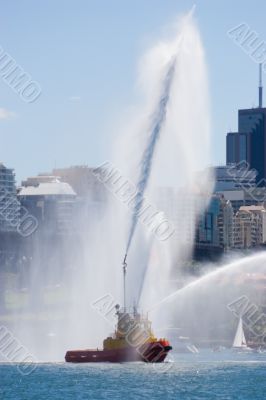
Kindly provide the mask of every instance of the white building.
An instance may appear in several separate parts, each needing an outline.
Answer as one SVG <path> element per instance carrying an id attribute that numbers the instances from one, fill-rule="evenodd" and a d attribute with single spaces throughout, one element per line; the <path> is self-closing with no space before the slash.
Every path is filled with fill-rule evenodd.
<path id="1" fill-rule="evenodd" d="M 76 194 L 72 188 L 68 183 L 62 182 L 56 177 L 40 175 L 42 176 L 32 177 L 23 183 L 23 186 L 18 193 L 18 197 L 22 205 L 26 208 L 28 212 L 36 217 L 39 223 L 39 227 L 42 227 L 45 232 L 63 234 L 61 233 L 71 232 L 73 224 L 73 208 L 76 197 Z"/>

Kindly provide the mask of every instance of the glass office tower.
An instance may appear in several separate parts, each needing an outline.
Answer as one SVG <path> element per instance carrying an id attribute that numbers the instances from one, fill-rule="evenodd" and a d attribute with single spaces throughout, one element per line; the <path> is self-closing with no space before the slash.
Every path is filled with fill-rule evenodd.
<path id="1" fill-rule="evenodd" d="M 256 170 L 258 174 L 257 177 L 257 183 L 264 186 L 264 179 L 266 179 L 266 112 L 266 108 L 258 108 L 254 109 L 239 110 L 238 115 L 238 121 L 239 131 L 244 132 L 249 139 L 247 142 L 248 156 L 247 160 L 251 168 Z"/>
<path id="2" fill-rule="evenodd" d="M 227 134 L 226 141 L 226 159 L 227 165 L 234 164 L 238 164 L 242 162 L 247 162 L 251 169 L 253 169 L 257 171 L 256 183 L 260 186 L 264 186 L 266 178 L 266 108 L 255 108 L 253 109 L 247 109 L 239 110 L 238 115 L 238 124 L 239 132 L 231 132 Z"/>
<path id="3" fill-rule="evenodd" d="M 241 132 L 231 132 L 227 134 L 226 143 L 226 161 L 227 165 L 232 164 L 238 164 L 242 161 L 249 162 L 249 133 Z"/>

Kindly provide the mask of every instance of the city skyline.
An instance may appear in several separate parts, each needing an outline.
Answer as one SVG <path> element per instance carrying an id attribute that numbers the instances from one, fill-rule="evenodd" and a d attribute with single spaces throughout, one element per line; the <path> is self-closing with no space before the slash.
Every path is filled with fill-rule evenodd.
<path id="1" fill-rule="evenodd" d="M 41 85 L 42 93 L 36 102 L 26 104 L 0 79 L 2 95 L 0 107 L 0 116 L 2 151 L 0 159 L 6 165 L 15 169 L 18 184 L 26 177 L 58 167 L 86 164 L 92 166 L 98 165 L 111 156 L 111 142 L 113 141 L 115 128 L 120 115 L 136 102 L 136 71 L 139 59 L 149 44 L 157 40 L 179 14 L 189 10 L 193 5 L 193 1 L 181 1 L 177 6 L 174 1 L 156 2 L 157 7 L 150 9 L 148 2 L 142 5 L 135 3 L 131 6 L 123 7 L 122 2 L 117 1 L 112 5 L 97 5 L 84 2 L 84 6 L 78 10 L 68 1 L 63 11 L 64 17 L 59 30 L 57 22 L 61 15 L 60 2 L 51 11 L 52 3 L 45 9 L 31 2 L 30 14 L 18 2 L 14 2 L 20 12 L 14 16 L 11 5 L 5 4 L 2 8 L 0 34 L 2 38 L 1 47 Z M 237 131 L 237 109 L 257 107 L 258 65 L 226 34 L 229 30 L 244 22 L 257 33 L 262 42 L 266 37 L 266 32 L 263 23 L 263 11 L 265 4 L 261 1 L 261 13 L 255 13 L 251 5 L 242 6 L 239 1 L 235 1 L 229 17 L 223 10 L 223 5 L 207 3 L 199 0 L 196 4 L 196 17 L 204 43 L 210 77 L 209 85 L 211 94 L 212 122 L 212 165 L 225 164 L 225 139 L 227 131 Z M 124 37 L 123 33 L 126 28 L 129 34 Z M 219 20 L 214 16 L 219 10 Z M 37 35 L 30 35 L 33 28 Z M 47 32 L 48 17 L 50 28 Z M 72 23 L 73 30 L 68 29 Z M 223 64 L 222 74 L 219 70 Z"/>

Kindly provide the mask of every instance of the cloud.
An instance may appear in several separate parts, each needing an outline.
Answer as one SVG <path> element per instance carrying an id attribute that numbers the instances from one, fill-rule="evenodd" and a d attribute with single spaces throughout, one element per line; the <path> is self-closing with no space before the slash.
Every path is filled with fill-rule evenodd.
<path id="1" fill-rule="evenodd" d="M 0 120 L 5 120 L 10 119 L 14 117 L 15 117 L 15 113 L 4 108 L 0 108 Z"/>
<path id="2" fill-rule="evenodd" d="M 78 102 L 82 99 L 81 98 L 80 96 L 72 96 L 68 97 L 68 99 L 69 101 Z"/>

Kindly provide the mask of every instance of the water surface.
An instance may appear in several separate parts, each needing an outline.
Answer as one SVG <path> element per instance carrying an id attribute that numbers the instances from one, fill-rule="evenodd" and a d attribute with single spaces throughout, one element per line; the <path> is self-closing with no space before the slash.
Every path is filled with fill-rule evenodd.
<path id="1" fill-rule="evenodd" d="M 80 400 L 120 399 L 201 399 L 206 400 L 221 399 L 225 400 L 232 399 L 250 400 L 265 399 L 266 387 L 266 354 L 236 354 L 227 351 L 223 353 L 204 352 L 198 355 L 192 354 L 183 355 L 177 354 L 172 355 L 171 361 L 162 365 L 155 365 L 140 363 L 116 364 L 90 364 L 76 365 L 63 363 L 55 364 L 50 363 L 38 364 L 33 372 L 28 376 L 21 376 L 17 365 L 0 364 L 0 400 L 17 400 L 76 399 Z"/>

